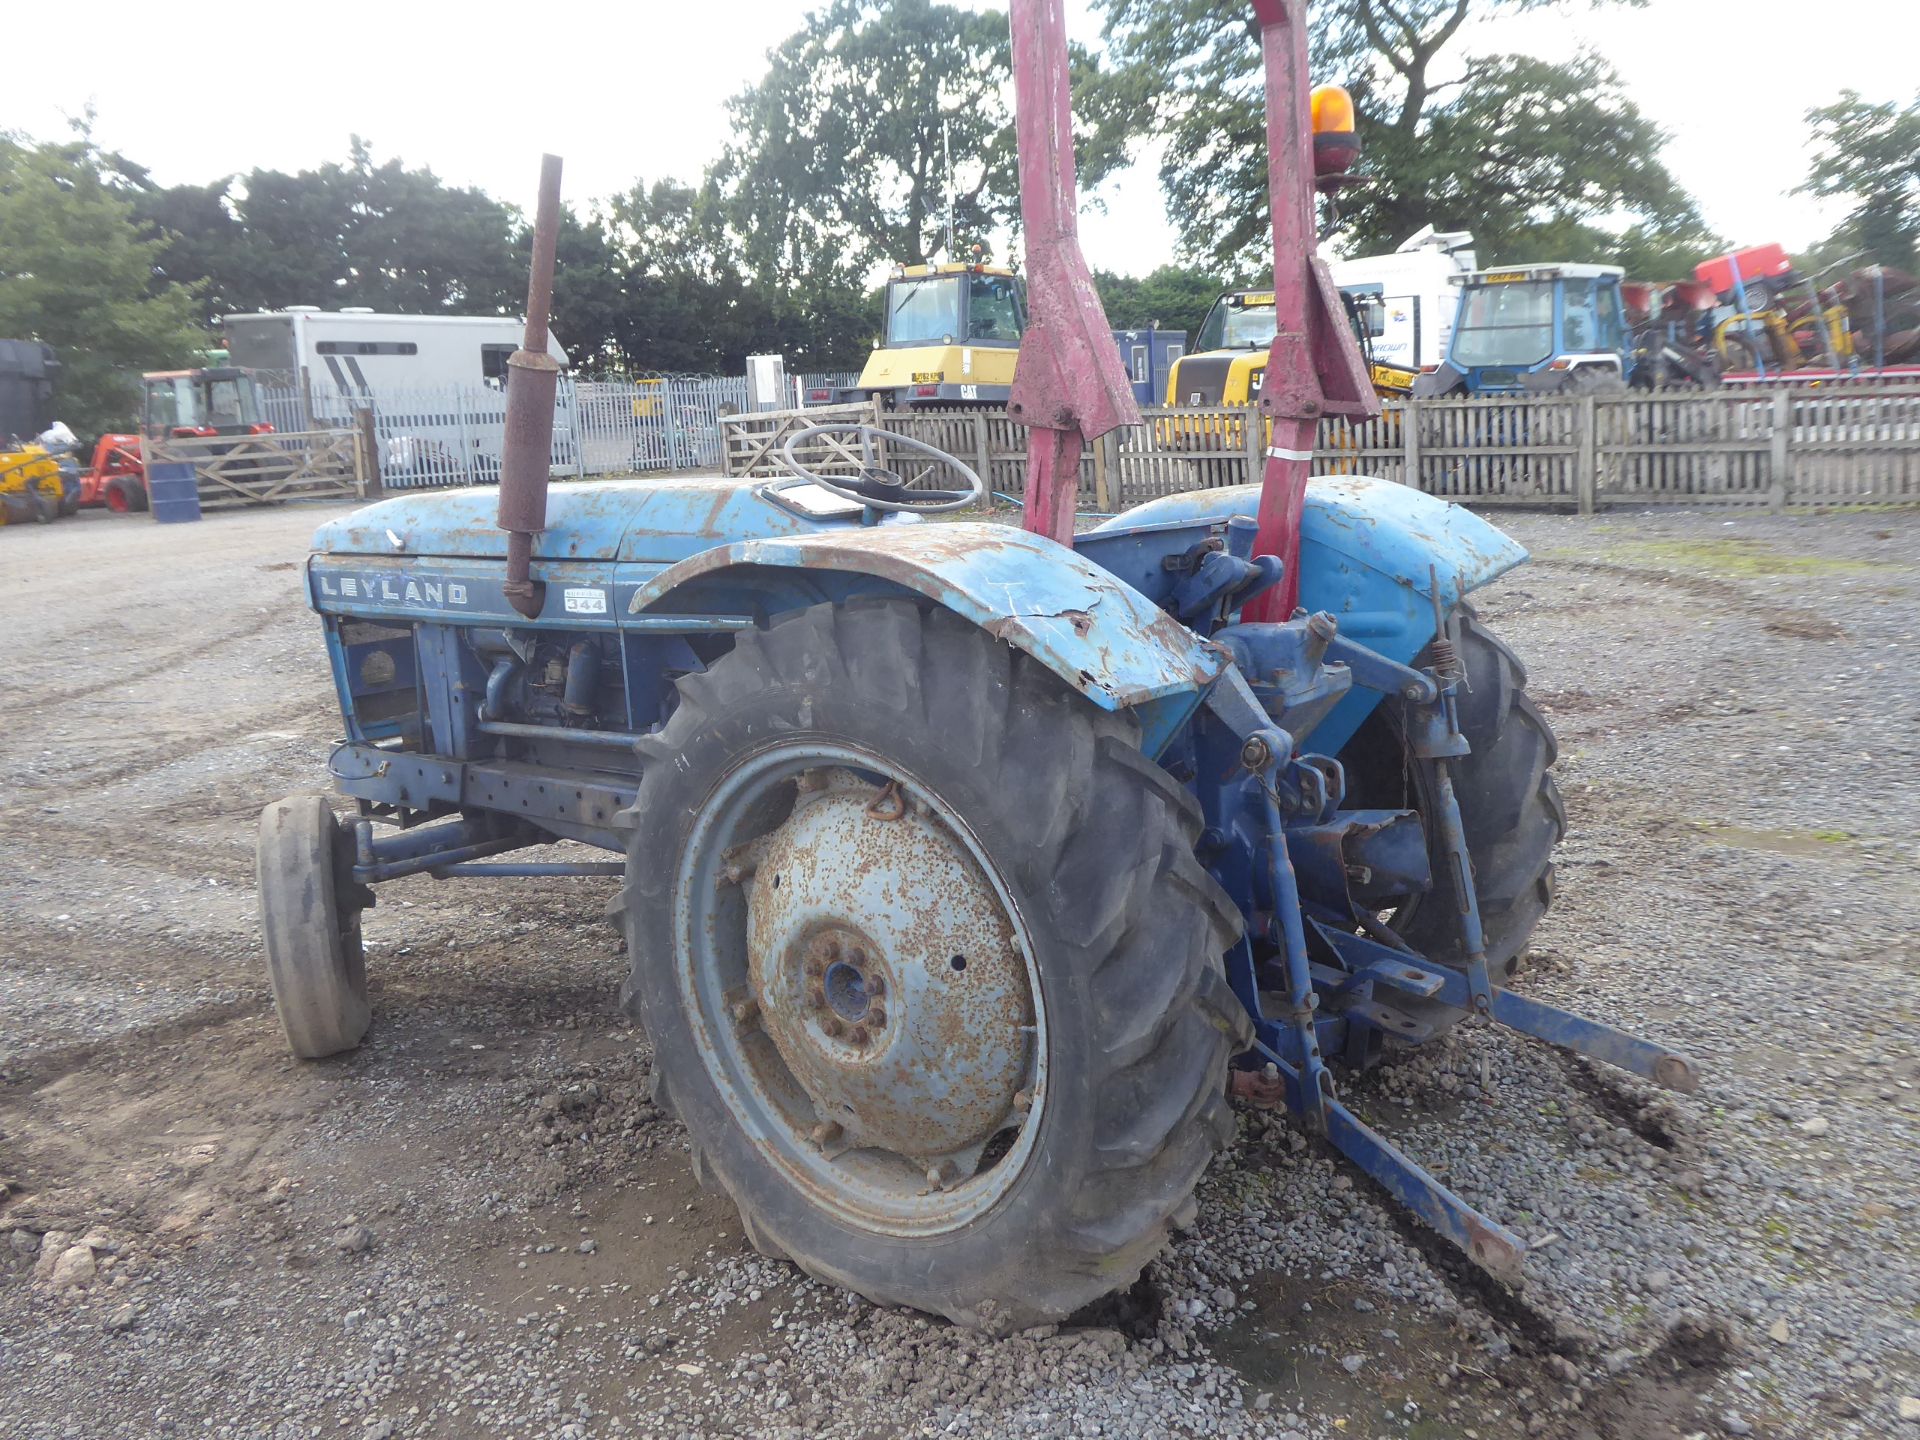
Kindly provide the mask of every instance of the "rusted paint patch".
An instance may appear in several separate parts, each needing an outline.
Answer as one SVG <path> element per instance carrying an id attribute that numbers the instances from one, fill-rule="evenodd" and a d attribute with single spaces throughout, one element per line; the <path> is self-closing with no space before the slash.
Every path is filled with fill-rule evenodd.
<path id="1" fill-rule="evenodd" d="M 1030 1034 L 1036 1021 L 1024 954 L 990 883 L 964 848 L 924 806 L 902 801 L 896 815 L 890 794 L 846 770 L 809 772 L 793 812 L 773 834 L 748 846 L 749 980 L 758 1020 L 827 1130 L 819 1143 L 877 1147 L 926 1165 L 953 1156 L 956 1179 L 971 1173 L 980 1145 L 1024 1113 L 1018 1101 L 1031 1082 Z"/>
<path id="2" fill-rule="evenodd" d="M 1270 1076 L 1263 1071 L 1236 1069 L 1229 1072 L 1229 1095 L 1258 1108 L 1283 1108 L 1286 1103 L 1284 1084 L 1277 1073 Z"/>

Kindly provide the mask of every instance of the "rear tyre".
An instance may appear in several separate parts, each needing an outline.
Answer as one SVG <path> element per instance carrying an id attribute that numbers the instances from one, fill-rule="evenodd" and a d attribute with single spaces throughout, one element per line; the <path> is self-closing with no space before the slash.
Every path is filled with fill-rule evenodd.
<path id="1" fill-rule="evenodd" d="M 1133 1280 L 1161 1246 L 1212 1154 L 1231 1137 L 1224 1069 L 1251 1031 L 1225 980 L 1221 956 L 1239 932 L 1239 914 L 1191 853 L 1200 815 L 1188 795 L 1140 751 L 1135 721 L 1097 709 L 1041 665 L 947 611 L 884 599 L 810 607 L 748 634 L 704 673 L 680 680 L 677 711 L 648 741 L 621 909 L 634 970 L 626 993 L 653 1041 L 655 1097 L 687 1126 L 698 1173 L 732 1197 L 757 1248 L 884 1305 L 906 1305 L 1000 1333 L 1056 1319 Z"/>
<path id="2" fill-rule="evenodd" d="M 360 921 L 362 903 L 369 899 L 351 879 L 351 837 L 322 796 L 294 796 L 269 806 L 262 812 L 256 858 L 263 942 L 275 1006 L 291 1052 L 301 1058 L 320 1058 L 357 1047 L 370 1022 Z"/>
<path id="3" fill-rule="evenodd" d="M 1488 963 L 1495 978 L 1512 975 L 1531 934 L 1551 904 L 1554 892 L 1552 850 L 1565 833 L 1566 811 L 1551 771 L 1558 749 L 1551 728 L 1525 692 L 1526 672 L 1518 657 L 1464 605 L 1456 612 L 1458 651 L 1467 676 L 1458 693 L 1459 721 L 1472 753 L 1454 763 L 1453 774 L 1477 890 Z M 1357 806 L 1412 807 L 1430 816 L 1432 801 L 1406 743 L 1403 704 L 1383 701 L 1341 755 L 1349 777 L 1349 803 Z M 1437 888 L 1404 904 L 1389 921 L 1416 950 L 1437 961 L 1461 966 L 1466 959 L 1456 914 L 1445 889 Z M 1437 837 L 1433 843 L 1433 874 L 1445 874 Z"/>

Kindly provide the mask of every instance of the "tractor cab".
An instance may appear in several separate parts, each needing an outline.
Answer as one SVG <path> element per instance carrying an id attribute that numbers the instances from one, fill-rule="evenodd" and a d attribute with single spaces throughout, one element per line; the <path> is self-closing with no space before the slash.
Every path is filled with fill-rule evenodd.
<path id="1" fill-rule="evenodd" d="M 886 287 L 883 335 L 856 384 L 836 397 L 850 401 L 878 396 L 891 408 L 1002 404 L 1008 400 L 1027 319 L 1025 286 L 1011 268 L 975 262 L 907 266 L 897 269 Z"/>
<path id="2" fill-rule="evenodd" d="M 1546 394 L 1623 388 L 1627 380 L 1632 348 L 1622 295 L 1623 269 L 1595 264 L 1539 264 L 1470 273 L 1464 282 L 1446 360 L 1434 374 L 1422 376 L 1416 387 L 1416 395 Z"/>
<path id="3" fill-rule="evenodd" d="M 143 374 L 142 434 L 149 439 L 269 434 L 274 428 L 263 420 L 259 391 L 252 372 L 240 368 L 220 367 Z"/>

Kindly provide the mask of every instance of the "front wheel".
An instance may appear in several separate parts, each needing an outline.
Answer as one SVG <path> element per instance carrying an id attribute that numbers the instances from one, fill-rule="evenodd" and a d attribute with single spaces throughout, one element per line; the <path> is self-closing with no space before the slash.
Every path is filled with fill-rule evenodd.
<path id="1" fill-rule="evenodd" d="M 1552 852 L 1567 827 L 1565 807 L 1550 769 L 1558 753 L 1552 730 L 1526 693 L 1527 674 L 1518 657 L 1463 604 L 1455 618 L 1459 657 L 1466 675 L 1457 693 L 1459 721 L 1472 753 L 1453 764 L 1455 787 L 1474 875 L 1489 966 L 1496 979 L 1514 974 L 1525 945 L 1554 898 Z M 1347 770 L 1349 803 L 1360 807 L 1415 808 L 1426 818 L 1435 878 L 1447 873 L 1423 766 L 1414 761 L 1406 739 L 1403 705 L 1387 699 L 1375 711 L 1340 756 Z M 1407 901 L 1388 919 L 1415 950 L 1435 960 L 1456 965 L 1466 962 L 1457 916 L 1444 883 Z"/>
<path id="2" fill-rule="evenodd" d="M 267 806 L 261 816 L 256 859 L 263 942 L 274 1003 L 291 1052 L 299 1058 L 320 1058 L 357 1047 L 370 1021 L 360 923 L 361 909 L 372 897 L 351 879 L 351 838 L 323 797 L 303 794 Z"/>
<path id="3" fill-rule="evenodd" d="M 1221 956 L 1239 932 L 1238 913 L 1191 853 L 1200 818 L 1187 794 L 1140 752 L 1135 722 L 1097 709 L 1041 665 L 947 611 L 880 599 L 808 608 L 749 634 L 705 672 L 679 681 L 679 705 L 662 733 L 648 740 L 622 904 L 633 969 L 628 996 L 654 1043 L 655 1098 L 687 1125 L 697 1174 L 730 1194 L 756 1247 L 879 1303 L 909 1306 L 1000 1333 L 1059 1318 L 1136 1278 L 1232 1127 L 1223 1092 L 1227 1059 L 1248 1041 L 1247 1020 L 1225 981 Z"/>

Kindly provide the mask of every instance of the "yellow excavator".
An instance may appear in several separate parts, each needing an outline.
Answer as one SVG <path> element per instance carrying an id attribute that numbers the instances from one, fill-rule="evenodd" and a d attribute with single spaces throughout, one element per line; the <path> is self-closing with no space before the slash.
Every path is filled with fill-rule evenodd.
<path id="1" fill-rule="evenodd" d="M 886 288 L 883 335 L 855 385 L 835 391 L 835 400 L 854 401 L 877 397 L 886 409 L 1004 405 L 1008 400 L 1027 317 L 1023 281 L 1009 268 L 976 260 L 970 262 L 911 265 L 896 268 Z"/>
<path id="2" fill-rule="evenodd" d="M 1169 375 L 1166 404 L 1169 408 L 1249 405 L 1257 396 L 1276 330 L 1274 294 L 1270 291 L 1239 291 L 1223 293 L 1210 309 L 1198 333 L 1194 350 L 1174 363 Z M 1375 391 L 1386 399 L 1410 394 L 1416 373 L 1377 361 L 1371 341 L 1385 329 L 1384 303 L 1378 294 L 1342 291 L 1349 322 L 1361 344 Z"/>
<path id="3" fill-rule="evenodd" d="M 1222 294 L 1210 309 L 1199 332 L 1195 351 L 1175 361 L 1170 371 L 1165 404 L 1169 409 L 1251 406 L 1257 398 L 1276 331 L 1274 295 L 1271 291 L 1239 291 Z M 1385 305 L 1378 293 L 1341 290 L 1350 326 L 1358 339 L 1375 392 L 1383 398 L 1403 399 L 1410 395 L 1418 373 L 1376 360 L 1372 342 L 1385 328 Z M 1245 420 L 1239 414 L 1166 418 L 1154 422 L 1161 443 L 1202 452 L 1237 453 L 1246 444 Z M 1358 453 L 1362 440 L 1343 419 L 1323 422 L 1321 448 Z M 1348 473 L 1357 467 L 1353 453 L 1325 464 L 1324 473 Z M 1393 434 L 1398 420 L 1391 414 L 1383 420 Z"/>
<path id="4" fill-rule="evenodd" d="M 53 423 L 53 377 L 60 367 L 50 346 L 34 340 L 0 340 L 0 525 L 50 521 L 61 515 L 71 514 L 77 503 L 77 488 L 67 486 L 58 457 L 74 437 Z M 58 444 L 50 439 L 57 434 L 65 436 Z"/>

